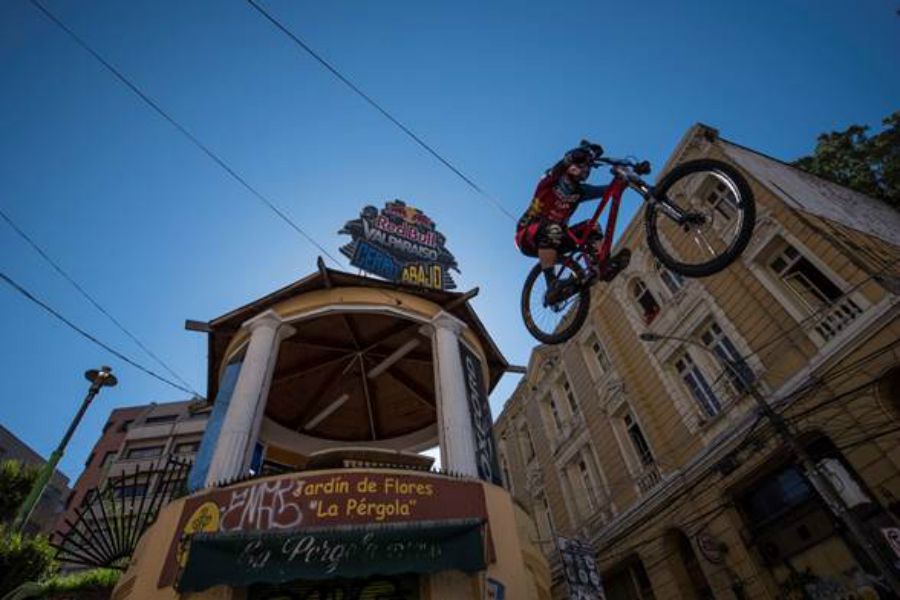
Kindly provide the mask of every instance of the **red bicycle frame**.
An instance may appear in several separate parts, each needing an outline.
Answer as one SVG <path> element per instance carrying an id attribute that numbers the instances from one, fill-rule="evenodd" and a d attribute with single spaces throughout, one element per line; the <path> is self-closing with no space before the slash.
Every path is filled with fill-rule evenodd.
<path id="1" fill-rule="evenodd" d="M 594 256 L 602 270 L 605 266 L 610 254 L 614 230 L 622 196 L 629 184 L 617 174 L 607 188 L 593 215 L 579 232 L 569 229 L 569 234 L 576 243 L 578 247 L 583 249 L 587 243 L 591 233 L 595 230 L 600 217 L 606 206 L 610 203 L 610 211 L 602 244 Z"/>

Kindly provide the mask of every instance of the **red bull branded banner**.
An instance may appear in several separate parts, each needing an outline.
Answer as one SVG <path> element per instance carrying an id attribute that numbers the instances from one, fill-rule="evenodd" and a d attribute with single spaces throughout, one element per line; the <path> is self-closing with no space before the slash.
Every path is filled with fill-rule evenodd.
<path id="1" fill-rule="evenodd" d="M 352 241 L 339 249 L 350 261 L 351 265 L 370 273 L 394 282 L 411 284 L 433 289 L 451 290 L 457 287 L 449 271 L 460 272 L 455 258 L 446 248 L 446 239 L 436 228 L 435 223 L 421 211 L 397 199 L 386 203 L 381 210 L 371 205 L 363 208 L 358 219 L 349 220 L 338 233 L 351 236 Z"/>

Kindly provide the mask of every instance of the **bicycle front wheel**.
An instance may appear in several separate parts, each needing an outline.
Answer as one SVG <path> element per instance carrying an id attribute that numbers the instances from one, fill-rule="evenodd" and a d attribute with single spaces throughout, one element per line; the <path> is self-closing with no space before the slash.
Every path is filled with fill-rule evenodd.
<path id="1" fill-rule="evenodd" d="M 538 340 L 547 344 L 560 344 L 574 336 L 580 329 L 588 315 L 590 304 L 590 287 L 582 285 L 584 281 L 584 271 L 574 259 L 566 257 L 555 268 L 558 282 L 568 282 L 573 286 L 573 293 L 560 297 L 554 304 L 547 304 L 546 299 L 547 286 L 540 265 L 536 264 L 526 279 L 521 298 L 521 310 L 524 323 L 531 334 Z"/>
<path id="2" fill-rule="evenodd" d="M 722 271 L 738 257 L 750 241 L 755 223 L 755 203 L 750 186 L 738 170 L 727 163 L 715 160 L 697 160 L 681 164 L 669 172 L 656 187 L 654 195 L 660 202 L 648 205 L 645 213 L 647 243 L 654 255 L 669 269 L 687 277 L 703 277 Z"/>

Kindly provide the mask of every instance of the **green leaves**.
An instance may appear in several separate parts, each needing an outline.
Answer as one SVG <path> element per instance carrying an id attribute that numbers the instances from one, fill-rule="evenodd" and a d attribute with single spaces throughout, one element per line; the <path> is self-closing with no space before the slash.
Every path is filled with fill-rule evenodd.
<path id="1" fill-rule="evenodd" d="M 44 579 L 56 566 L 54 561 L 55 551 L 44 536 L 31 537 L 9 532 L 5 526 L 0 526 L 0 598 L 24 583 Z"/>
<path id="2" fill-rule="evenodd" d="M 28 494 L 33 483 L 37 477 L 39 468 L 31 466 L 24 466 L 21 462 L 14 460 L 7 460 L 0 463 L 0 522 L 12 521 L 19 506 Z"/>
<path id="3" fill-rule="evenodd" d="M 868 136 L 868 126 L 852 125 L 843 131 L 820 134 L 816 147 L 812 155 L 798 159 L 793 164 L 803 170 L 883 201 L 900 211 L 900 110 L 883 119 L 884 130 L 873 136 Z"/>

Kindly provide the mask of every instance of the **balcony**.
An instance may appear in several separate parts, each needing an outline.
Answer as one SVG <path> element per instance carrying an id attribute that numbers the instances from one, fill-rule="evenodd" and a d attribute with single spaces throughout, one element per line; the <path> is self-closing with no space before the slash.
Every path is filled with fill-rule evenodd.
<path id="1" fill-rule="evenodd" d="M 844 297 L 830 306 L 820 309 L 818 318 L 811 320 L 810 325 L 813 330 L 821 336 L 824 341 L 828 341 L 837 336 L 840 332 L 846 328 L 862 313 L 862 309 L 850 298 Z"/>
<path id="2" fill-rule="evenodd" d="M 658 468 L 654 463 L 650 465 L 645 465 L 640 473 L 636 476 L 636 482 L 641 493 L 645 494 L 649 492 L 661 482 L 661 477 Z"/>

